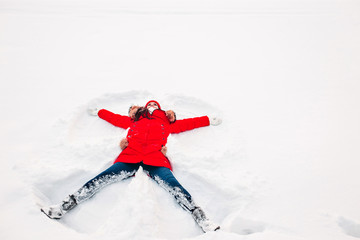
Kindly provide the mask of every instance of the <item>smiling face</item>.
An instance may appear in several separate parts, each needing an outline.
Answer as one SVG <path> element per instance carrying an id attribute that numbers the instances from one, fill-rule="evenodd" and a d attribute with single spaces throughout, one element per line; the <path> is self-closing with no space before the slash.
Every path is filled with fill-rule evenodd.
<path id="1" fill-rule="evenodd" d="M 157 103 L 155 102 L 149 102 L 146 107 L 148 109 L 152 108 L 152 109 L 156 110 L 154 109 L 159 109 L 159 107 Z"/>

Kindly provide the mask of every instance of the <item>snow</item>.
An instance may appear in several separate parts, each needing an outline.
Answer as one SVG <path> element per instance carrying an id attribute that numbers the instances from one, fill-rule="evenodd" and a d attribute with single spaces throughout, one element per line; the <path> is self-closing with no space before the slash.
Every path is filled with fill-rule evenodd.
<path id="1" fill-rule="evenodd" d="M 359 80 L 360 76 L 360 5 L 358 1 L 323 0 L 215 1 L 137 0 L 131 1 L 99 0 L 0 0 L 0 66 L 1 152 L 0 239 L 188 239 L 305 240 L 320 239 L 348 240 L 360 238 L 359 146 L 360 142 Z M 39 211 L 39 204 L 57 203 L 99 172 L 109 166 L 120 151 L 118 144 L 126 132 L 86 113 L 87 108 L 96 106 L 124 115 L 131 104 L 144 104 L 151 99 L 158 99 L 163 109 L 173 109 L 179 118 L 207 115 L 222 117 L 222 125 L 198 129 L 169 137 L 168 150 L 176 176 L 212 220 L 222 225 L 221 231 L 203 234 L 189 215 L 179 207 L 171 196 L 139 169 L 134 178 L 108 186 L 90 200 L 81 204 L 59 221 L 50 220 Z"/>

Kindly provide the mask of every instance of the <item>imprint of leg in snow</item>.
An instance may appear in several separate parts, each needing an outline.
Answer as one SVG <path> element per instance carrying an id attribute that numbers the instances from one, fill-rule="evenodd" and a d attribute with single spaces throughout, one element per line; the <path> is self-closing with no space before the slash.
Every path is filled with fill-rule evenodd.
<path id="1" fill-rule="evenodd" d="M 353 221 L 345 218 L 343 217 L 339 217 L 337 221 L 338 224 L 346 234 L 351 236 L 354 237 L 360 238 L 360 224 Z"/>
<path id="2" fill-rule="evenodd" d="M 113 223 L 113 227 L 119 231 L 127 230 L 124 225 L 129 217 L 129 213 L 127 212 L 129 199 L 125 198 L 124 195 L 128 188 L 130 181 L 126 180 L 112 184 L 103 189 L 92 198 L 80 204 L 64 216 L 60 221 L 64 225 L 77 231 L 78 232 L 92 234 L 99 232 L 108 222 Z M 112 220 L 115 212 L 120 215 L 116 217 L 117 222 Z"/>
<path id="3" fill-rule="evenodd" d="M 68 195 L 73 191 L 81 186 L 82 182 L 86 181 L 92 174 L 83 170 L 73 170 L 73 172 L 68 172 L 57 175 L 51 175 L 47 174 L 46 176 L 39 176 L 33 184 L 32 183 L 33 189 L 33 194 L 39 198 L 43 199 L 49 204 L 53 204 L 58 203 L 64 199 Z"/>
<path id="4" fill-rule="evenodd" d="M 262 232 L 266 229 L 266 224 L 258 221 L 243 218 L 238 215 L 240 214 L 236 214 L 227 218 L 223 223 L 224 230 L 230 231 L 241 235 L 247 235 L 255 233 Z"/>

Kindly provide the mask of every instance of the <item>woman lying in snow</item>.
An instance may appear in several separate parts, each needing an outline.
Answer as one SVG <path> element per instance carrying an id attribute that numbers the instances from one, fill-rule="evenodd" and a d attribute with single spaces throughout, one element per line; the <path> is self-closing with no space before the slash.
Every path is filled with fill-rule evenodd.
<path id="1" fill-rule="evenodd" d="M 64 199 L 61 204 L 44 207 L 40 210 L 50 218 L 55 219 L 59 219 L 67 212 L 72 209 L 78 204 L 90 198 L 102 188 L 112 183 L 123 180 L 135 175 L 141 165 L 145 172 L 161 186 L 171 193 L 182 208 L 191 213 L 194 219 L 204 232 L 220 230 L 220 227 L 209 220 L 205 215 L 203 210 L 195 204 L 192 197 L 186 189 L 177 181 L 172 172 L 171 165 L 166 155 L 166 145 L 169 134 L 174 133 L 179 133 L 201 127 L 220 124 L 221 120 L 217 118 L 210 118 L 206 116 L 177 120 L 174 112 L 170 110 L 165 112 L 161 108 L 158 102 L 151 100 L 144 107 L 132 106 L 129 110 L 129 116 L 125 116 L 113 113 L 104 109 L 99 110 L 95 109 L 88 110 L 90 114 L 95 115 L 118 127 L 129 129 L 126 139 L 121 141 L 120 146 L 123 150 L 117 158 L 112 166 L 89 181 L 77 191 Z"/>

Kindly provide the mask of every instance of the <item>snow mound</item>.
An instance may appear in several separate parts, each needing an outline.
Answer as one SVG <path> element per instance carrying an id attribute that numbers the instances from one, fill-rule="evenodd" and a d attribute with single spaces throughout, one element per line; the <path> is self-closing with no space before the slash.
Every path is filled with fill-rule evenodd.
<path id="1" fill-rule="evenodd" d="M 338 225 L 342 228 L 344 232 L 350 236 L 360 238 L 360 224 L 354 221 L 343 217 L 339 217 L 338 220 Z"/>

